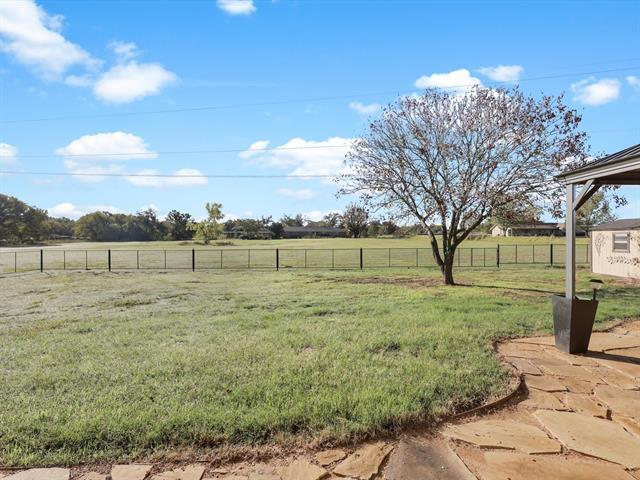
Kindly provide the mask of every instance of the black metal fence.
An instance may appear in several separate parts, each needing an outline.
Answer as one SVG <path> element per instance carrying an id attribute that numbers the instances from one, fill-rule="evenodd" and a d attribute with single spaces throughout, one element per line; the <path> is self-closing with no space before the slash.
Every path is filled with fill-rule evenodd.
<path id="1" fill-rule="evenodd" d="M 0 273 L 13 273 L 33 271 L 76 270 L 104 270 L 113 271 L 136 270 L 178 270 L 273 269 L 347 269 L 436 267 L 431 248 L 356 248 L 310 249 L 279 248 L 275 249 L 249 249 L 229 248 L 225 249 L 199 248 L 195 249 L 141 250 L 110 249 L 100 250 L 24 249 L 0 252 Z M 465 247 L 456 249 L 455 265 L 463 267 L 498 267 L 506 265 L 563 265 L 565 260 L 565 250 L 563 245 L 499 245 L 492 247 Z M 589 245 L 577 245 L 577 263 L 587 265 L 590 261 Z"/>

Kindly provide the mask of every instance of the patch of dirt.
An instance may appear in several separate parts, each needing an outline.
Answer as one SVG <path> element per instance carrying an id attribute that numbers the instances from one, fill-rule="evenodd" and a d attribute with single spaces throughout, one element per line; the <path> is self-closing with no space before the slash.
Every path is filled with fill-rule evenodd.
<path id="1" fill-rule="evenodd" d="M 370 277 L 357 277 L 333 279 L 336 283 L 367 284 L 372 284 L 406 286 L 416 288 L 432 287 L 444 285 L 442 280 L 438 278 L 405 277 L 378 276 L 374 276 Z"/>

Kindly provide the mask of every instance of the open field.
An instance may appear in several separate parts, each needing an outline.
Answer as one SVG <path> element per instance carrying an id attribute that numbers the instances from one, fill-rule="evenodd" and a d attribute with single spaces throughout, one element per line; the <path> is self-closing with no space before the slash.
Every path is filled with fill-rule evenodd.
<path id="1" fill-rule="evenodd" d="M 330 268 L 341 269 L 399 267 L 436 267 L 427 238 L 415 237 L 404 239 L 318 239 L 259 241 L 224 241 L 203 245 L 192 242 L 143 242 L 93 243 L 79 242 L 46 246 L 39 248 L 0 249 L 0 274 L 38 270 L 97 270 L 102 269 L 125 270 L 221 269 Z M 468 241 L 458 248 L 455 261 L 458 266 L 484 267 L 515 264 L 533 264 L 558 265 L 564 262 L 564 239 L 515 237 L 511 239 L 489 239 Z M 586 239 L 581 239 L 576 250 L 578 264 L 587 264 L 590 260 L 589 247 Z"/>
<path id="2" fill-rule="evenodd" d="M 36 274 L 0 278 L 0 463 L 7 465 L 66 463 L 120 460 L 181 449 L 187 452 L 223 444 L 235 446 L 296 440 L 345 441 L 395 430 L 413 422 L 429 423 L 441 416 L 473 406 L 505 391 L 507 377 L 492 351 L 492 341 L 500 338 L 552 332 L 549 293 L 563 290 L 563 270 L 543 267 L 501 269 L 458 269 L 456 278 L 465 286 L 442 287 L 435 270 L 172 272 L 95 272 Z M 640 316 L 640 289 L 630 283 L 607 280 L 597 322 Z M 590 272 L 579 269 L 579 288 L 585 293 Z"/>
<path id="3" fill-rule="evenodd" d="M 42 248 L 53 249 L 77 249 L 81 250 L 90 249 L 173 249 L 196 248 L 223 248 L 227 249 L 240 248 L 263 248 L 267 249 L 278 248 L 306 248 L 311 249 L 336 248 L 429 248 L 429 239 L 425 236 L 413 236 L 415 237 L 399 238 L 384 237 L 378 238 L 316 238 L 265 240 L 240 240 L 236 239 L 220 240 L 223 244 L 218 246 L 215 240 L 209 245 L 203 245 L 197 242 L 189 241 L 124 242 L 86 242 L 82 241 L 66 242 L 49 242 Z M 493 247 L 497 244 L 520 245 L 529 245 L 533 244 L 546 245 L 551 243 L 564 245 L 565 241 L 564 237 L 488 237 L 482 239 L 472 240 L 467 240 L 463 243 L 463 247 L 472 247 L 476 248 Z M 10 251 L 34 248 L 26 246 L 18 248 L 3 247 L 0 251 Z M 577 238 L 577 244 L 586 244 L 590 241 L 586 238 Z"/>

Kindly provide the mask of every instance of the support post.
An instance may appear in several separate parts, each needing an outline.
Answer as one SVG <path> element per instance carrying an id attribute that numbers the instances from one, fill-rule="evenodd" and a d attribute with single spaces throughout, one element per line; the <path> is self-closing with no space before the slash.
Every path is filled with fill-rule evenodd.
<path id="1" fill-rule="evenodd" d="M 276 252 L 276 270 L 279 270 L 279 250 L 277 247 Z"/>
<path id="2" fill-rule="evenodd" d="M 66 270 L 66 250 L 63 250 L 63 270 Z"/>
<path id="3" fill-rule="evenodd" d="M 17 273 L 17 251 L 14 251 L 14 273 Z"/>
<path id="4" fill-rule="evenodd" d="M 195 248 L 192 248 L 192 271 L 195 271 Z"/>
<path id="5" fill-rule="evenodd" d="M 498 269 L 500 266 L 500 244 L 497 244 L 496 255 L 496 265 Z"/>
<path id="6" fill-rule="evenodd" d="M 40 249 L 40 271 L 43 272 L 44 268 L 43 251 L 43 249 Z"/>
<path id="7" fill-rule="evenodd" d="M 554 264 L 554 244 L 552 243 L 550 243 L 550 266 L 553 266 Z"/>
<path id="8" fill-rule="evenodd" d="M 565 284 L 565 294 L 566 298 L 573 299 L 575 296 L 575 248 L 576 244 L 575 235 L 575 212 L 574 208 L 575 188 L 575 184 L 570 184 L 566 186 L 566 219 L 565 223 L 566 239 L 566 253 Z"/>
<path id="9" fill-rule="evenodd" d="M 108 249 L 108 270 L 110 273 L 112 268 L 111 259 L 111 251 L 112 250 Z"/>
<path id="10" fill-rule="evenodd" d="M 359 256 L 360 264 L 360 270 L 363 270 L 363 248 L 360 248 L 360 253 L 359 251 L 360 258 Z"/>

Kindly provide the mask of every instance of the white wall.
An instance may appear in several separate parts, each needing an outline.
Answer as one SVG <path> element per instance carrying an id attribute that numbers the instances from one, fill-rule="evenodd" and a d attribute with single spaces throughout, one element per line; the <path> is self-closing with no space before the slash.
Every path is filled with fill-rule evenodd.
<path id="1" fill-rule="evenodd" d="M 594 231 L 591 235 L 592 269 L 594 273 L 610 275 L 627 278 L 640 279 L 640 231 L 630 231 L 631 236 L 630 241 L 630 250 L 628 253 L 624 252 L 613 252 L 613 231 Z M 616 231 L 616 233 L 627 233 L 622 231 Z"/>

